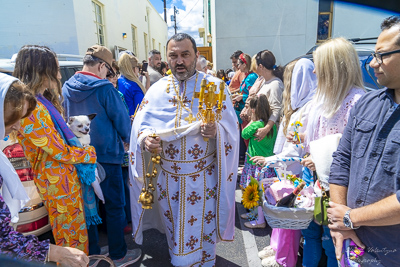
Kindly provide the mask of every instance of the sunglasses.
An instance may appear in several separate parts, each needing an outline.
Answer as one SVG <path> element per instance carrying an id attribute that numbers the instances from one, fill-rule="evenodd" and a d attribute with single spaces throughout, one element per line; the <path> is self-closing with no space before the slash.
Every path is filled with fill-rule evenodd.
<path id="1" fill-rule="evenodd" d="M 108 78 L 114 78 L 114 77 L 119 75 L 121 73 L 117 72 L 115 74 L 110 71 L 109 71 L 106 76 Z"/>

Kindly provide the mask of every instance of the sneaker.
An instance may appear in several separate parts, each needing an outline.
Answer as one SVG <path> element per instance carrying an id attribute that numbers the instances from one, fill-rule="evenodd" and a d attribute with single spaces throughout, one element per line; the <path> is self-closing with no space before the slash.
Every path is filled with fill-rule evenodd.
<path id="1" fill-rule="evenodd" d="M 141 249 L 137 248 L 136 249 L 130 250 L 129 249 L 124 257 L 118 260 L 113 260 L 115 266 L 119 267 L 123 267 L 128 266 L 134 263 L 140 259 L 142 253 Z"/>
<path id="2" fill-rule="evenodd" d="M 105 247 L 101 247 L 101 251 L 100 254 L 105 256 L 108 257 L 109 255 L 109 250 L 108 246 L 103 246 Z"/>
<path id="3" fill-rule="evenodd" d="M 281 265 L 276 262 L 275 257 L 276 256 L 270 256 L 270 257 L 263 259 L 261 263 L 263 265 L 261 266 L 268 267 L 281 267 Z"/>
<path id="4" fill-rule="evenodd" d="M 275 250 L 273 250 L 271 246 L 268 246 L 263 249 L 264 250 L 259 251 L 258 256 L 262 259 L 269 258 L 267 257 L 275 256 L 276 253 Z"/>

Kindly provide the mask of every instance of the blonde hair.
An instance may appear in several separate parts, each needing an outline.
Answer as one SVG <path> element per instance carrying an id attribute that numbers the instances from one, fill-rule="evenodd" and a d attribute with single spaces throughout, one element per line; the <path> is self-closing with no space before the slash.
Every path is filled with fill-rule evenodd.
<path id="1" fill-rule="evenodd" d="M 283 110 L 284 114 L 283 123 L 283 132 L 286 137 L 287 133 L 287 129 L 289 125 L 290 119 L 292 115 L 296 110 L 293 110 L 291 106 L 291 82 L 294 68 L 299 59 L 296 59 L 287 64 L 284 70 L 283 79 L 284 86 L 283 99 L 283 103 L 284 105 Z"/>
<path id="2" fill-rule="evenodd" d="M 358 55 L 352 44 L 344 38 L 338 37 L 327 41 L 320 45 L 313 54 L 316 73 L 318 83 L 316 95 L 316 99 L 319 103 L 323 103 L 323 115 L 329 119 L 338 111 L 343 101 L 352 87 L 356 87 L 364 89 Z"/>
<path id="3" fill-rule="evenodd" d="M 118 65 L 120 73 L 129 80 L 130 80 L 136 83 L 141 89 L 144 94 L 146 93 L 146 90 L 142 83 L 139 80 L 137 76 L 134 71 L 134 67 L 138 67 L 138 59 L 134 56 L 127 53 L 123 53 L 119 59 L 118 61 Z"/>
<path id="4" fill-rule="evenodd" d="M 251 62 L 250 71 L 255 72 L 256 72 L 257 68 L 257 65 L 256 60 L 257 54 L 255 54 L 252 58 Z"/>

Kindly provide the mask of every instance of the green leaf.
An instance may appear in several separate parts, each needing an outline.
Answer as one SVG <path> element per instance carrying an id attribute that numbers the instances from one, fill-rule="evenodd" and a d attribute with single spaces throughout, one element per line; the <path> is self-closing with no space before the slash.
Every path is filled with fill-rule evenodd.
<path id="1" fill-rule="evenodd" d="M 28 124 L 30 125 L 25 126 L 24 131 L 25 134 L 30 134 L 33 130 L 33 126 L 35 125 L 31 124 Z"/>
<path id="2" fill-rule="evenodd" d="M 54 185 L 50 185 L 48 188 L 48 194 L 51 195 L 56 195 L 58 193 L 59 189 Z"/>

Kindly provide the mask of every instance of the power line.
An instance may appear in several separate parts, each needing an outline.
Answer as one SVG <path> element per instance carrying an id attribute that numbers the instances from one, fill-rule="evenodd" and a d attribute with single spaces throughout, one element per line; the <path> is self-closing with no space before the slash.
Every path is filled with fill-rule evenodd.
<path id="1" fill-rule="evenodd" d="M 176 18 L 176 14 L 180 13 L 179 12 L 176 7 L 175 5 L 174 7 L 174 20 L 175 26 L 174 24 L 175 32 L 176 35 L 177 31 L 177 25 Z"/>
<path id="2" fill-rule="evenodd" d="M 184 18 L 177 23 L 178 24 L 184 20 L 194 8 L 198 3 L 200 0 L 198 0 L 194 6 L 192 8 L 186 15 Z"/>

